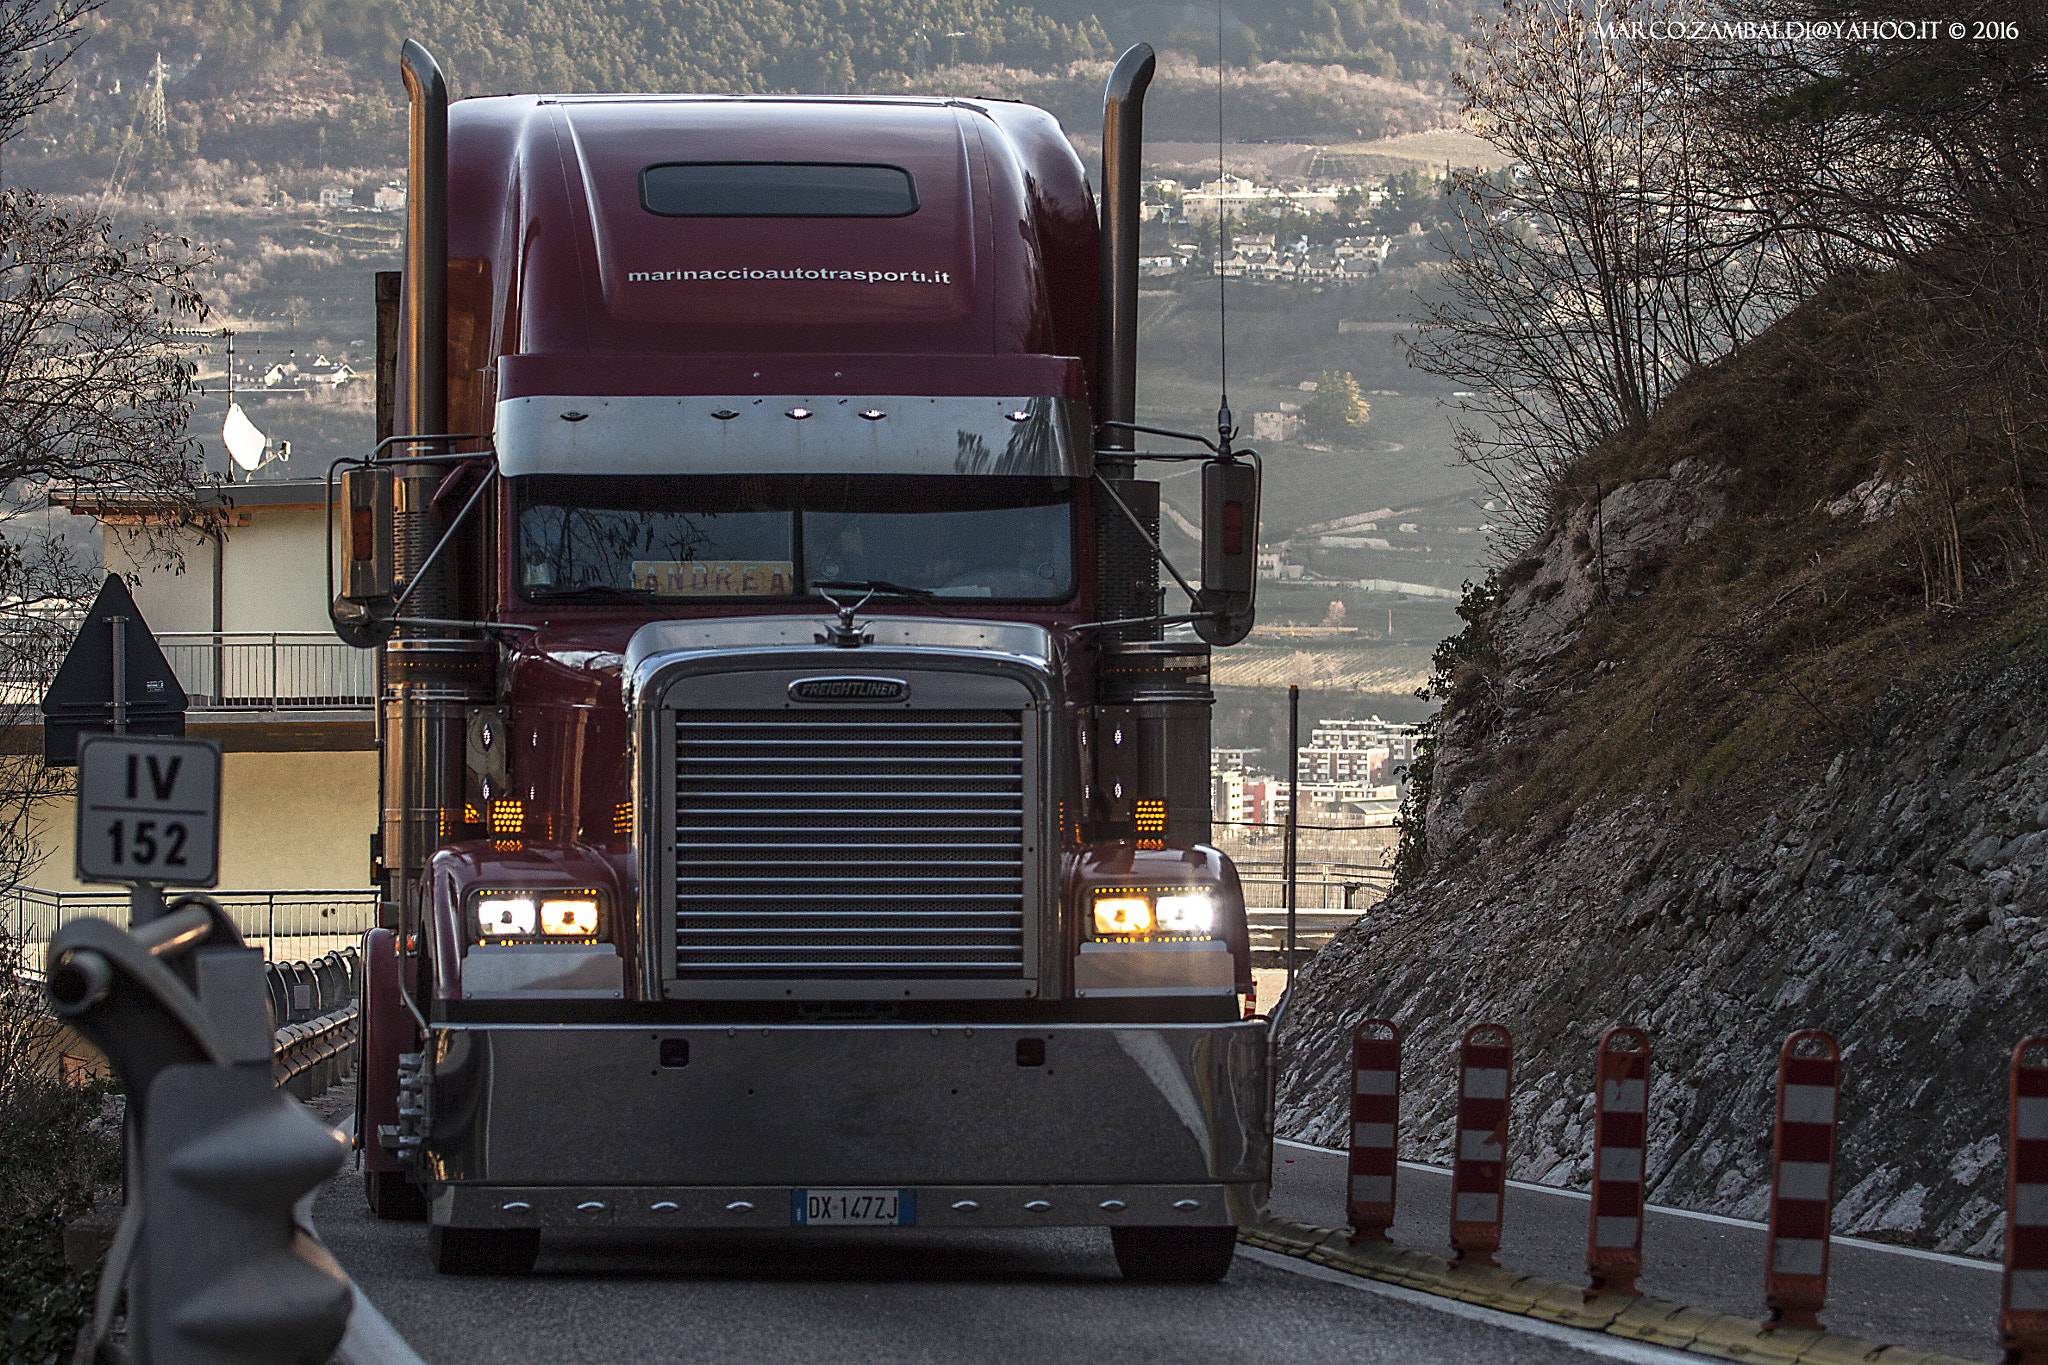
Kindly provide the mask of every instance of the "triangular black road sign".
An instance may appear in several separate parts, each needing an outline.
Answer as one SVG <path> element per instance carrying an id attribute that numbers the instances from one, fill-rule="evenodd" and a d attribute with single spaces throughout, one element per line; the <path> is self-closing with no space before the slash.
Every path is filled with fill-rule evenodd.
<path id="1" fill-rule="evenodd" d="M 55 766 L 75 765 L 77 744 L 80 734 L 113 733 L 114 620 L 122 618 L 125 649 L 126 732 L 138 735 L 183 736 L 188 698 L 123 581 L 116 575 L 108 575 L 43 701 L 45 763 Z"/>

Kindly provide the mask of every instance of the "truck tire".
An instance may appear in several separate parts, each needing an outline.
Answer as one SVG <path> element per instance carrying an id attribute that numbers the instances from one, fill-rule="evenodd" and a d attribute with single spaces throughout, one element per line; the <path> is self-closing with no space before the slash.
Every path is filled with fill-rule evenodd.
<path id="1" fill-rule="evenodd" d="M 381 1221 L 424 1222 L 428 1215 L 427 1203 L 422 1191 L 401 1172 L 366 1170 L 364 1176 L 366 1201 L 375 1216 Z"/>
<path id="2" fill-rule="evenodd" d="M 532 1271 L 538 1255 L 541 1230 L 534 1228 L 458 1228 L 435 1225 L 429 1228 L 428 1248 L 430 1259 L 436 1271 L 443 1274 L 511 1277 L 524 1276 Z"/>
<path id="3" fill-rule="evenodd" d="M 1215 1283 L 1225 1278 L 1235 1253 L 1236 1227 L 1111 1227 L 1112 1248 L 1119 1268 L 1127 1280 L 1144 1283 Z"/>

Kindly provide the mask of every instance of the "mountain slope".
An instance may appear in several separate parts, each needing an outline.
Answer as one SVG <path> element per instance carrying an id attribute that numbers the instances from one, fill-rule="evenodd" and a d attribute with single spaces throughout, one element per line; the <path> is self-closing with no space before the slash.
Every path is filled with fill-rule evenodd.
<path id="1" fill-rule="evenodd" d="M 1450 1056 L 1465 1026 L 1497 1019 L 1521 1040 L 1510 1164 L 1519 1177 L 1582 1186 L 1588 1174 L 1591 1048 L 1610 1023 L 1649 1026 L 1657 1055 L 1650 1179 L 1657 1200 L 1756 1217 L 1768 1192 L 1770 1089 L 1778 1044 L 1794 1027 L 1830 1028 L 1846 1052 L 1836 1226 L 1959 1251 L 1996 1245 L 2004 1060 L 2018 1037 L 2048 1025 L 2048 621 L 2040 568 L 2048 400 L 2034 381 L 1984 360 L 2013 352 L 1982 325 L 1996 309 L 1956 294 L 1940 267 L 1841 281 L 1737 356 L 1681 386 L 1648 431 L 1584 459 L 1544 538 L 1507 571 L 1462 641 L 1434 758 L 1426 867 L 1306 969 L 1282 1029 L 1281 1132 L 1323 1141 L 1342 1140 L 1347 1030 L 1362 1016 L 1391 1016 L 1409 1032 L 1409 1154 L 1444 1158 L 1452 1119 Z"/>

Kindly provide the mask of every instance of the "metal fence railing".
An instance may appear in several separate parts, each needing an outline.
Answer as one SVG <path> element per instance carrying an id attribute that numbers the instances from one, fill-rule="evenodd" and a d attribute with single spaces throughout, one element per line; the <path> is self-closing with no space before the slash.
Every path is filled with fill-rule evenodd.
<path id="1" fill-rule="evenodd" d="M 1392 883 L 1392 869 L 1358 864 L 1302 863 L 1296 872 L 1297 910 L 1360 912 L 1383 897 Z M 1285 877 L 1279 864 L 1236 862 L 1245 895 L 1248 909 L 1285 907 Z"/>
<path id="2" fill-rule="evenodd" d="M 271 961 L 312 960 L 332 951 L 344 951 L 358 945 L 363 934 L 376 923 L 378 892 L 368 888 L 339 890 L 209 892 L 228 912 L 249 945 L 263 948 Z M 60 892 L 18 885 L 0 891 L 0 921 L 25 946 L 28 966 L 40 970 L 46 943 L 61 925 L 79 917 L 97 917 L 126 925 L 129 911 L 128 892 Z"/>
<path id="3" fill-rule="evenodd" d="M 1372 865 L 1321 863 L 1303 863 L 1296 872 L 1296 944 L 1300 961 L 1305 961 L 1386 895 L 1392 880 L 1391 869 Z M 1281 965 L 1286 940 L 1285 879 L 1279 864 L 1239 863 L 1240 882 L 1245 894 L 1251 942 L 1256 966 Z"/>
<path id="4" fill-rule="evenodd" d="M 157 637 L 194 710 L 284 710 L 366 708 L 374 705 L 377 689 L 374 653 L 349 647 L 327 632 L 280 631 L 232 633 L 165 633 Z"/>

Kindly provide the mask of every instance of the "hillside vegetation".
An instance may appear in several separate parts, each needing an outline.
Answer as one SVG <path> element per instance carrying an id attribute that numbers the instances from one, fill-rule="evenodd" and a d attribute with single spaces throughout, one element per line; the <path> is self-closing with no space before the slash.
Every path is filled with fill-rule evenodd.
<path id="1" fill-rule="evenodd" d="M 2043 213 L 2048 36 L 2039 8 L 1984 0 L 1972 11 L 2013 25 L 2009 46 L 1719 52 L 1689 69 L 1664 50 L 1609 64 L 1568 14 L 1516 5 L 1489 35 L 1487 75 L 1466 87 L 1532 169 L 1516 181 L 1471 186 L 1471 234 L 1447 274 L 1431 369 L 1469 368 L 1513 425 L 1474 447 L 1517 495 L 1515 554 L 1461 604 L 1465 628 L 1438 649 L 1430 691 L 1443 701 L 1406 815 L 1399 888 L 1303 971 L 1277 1033 L 1281 1133 L 1340 1143 L 1348 1120 L 1350 1032 L 1363 1017 L 1395 1020 L 1410 1058 L 1401 1154 L 1444 1161 L 1453 1141 L 1452 1053 L 1467 1027 L 1497 1020 L 1516 1038 L 1514 1103 L 1505 1144 L 1511 1175 L 1581 1189 L 1591 1177 L 1593 1046 L 1608 1025 L 1644 1026 L 1653 1050 L 1647 1179 L 1654 1202 L 1759 1218 L 1768 1204 L 1775 1059 L 1793 1029 L 1827 1029 L 1844 1053 L 1833 1228 L 1955 1252 L 1995 1255 L 2002 1237 L 2005 1065 L 2016 1042 L 2048 1021 L 2048 225 Z M 1635 167 L 1605 181 L 1570 154 L 1648 117 L 1639 140 L 1685 214 L 1642 204 Z M 1748 250 L 1742 307 L 1716 314 L 1699 301 L 1734 278 Z M 1544 210 L 1554 233 L 1527 230 L 1502 199 Z M 1826 15 L 1868 14 L 1845 0 L 1817 0 Z"/>
<path id="2" fill-rule="evenodd" d="M 851 93 L 936 92 L 1031 99 L 1049 106 L 1083 135 L 1098 126 L 1105 64 L 1132 40 L 1203 56 L 1206 72 L 1186 57 L 1167 61 L 1150 105 L 1153 136 L 1214 137 L 1216 30 L 1161 2 L 1107 10 L 1085 0 L 1044 0 L 1031 6 L 988 0 L 526 0 L 107 0 L 87 21 L 71 92 L 10 150 L 8 173 L 52 189 L 176 187 L 199 161 L 264 171 L 392 167 L 401 158 L 403 104 L 395 67 L 402 41 L 417 37 L 443 61 L 457 96 L 523 91 L 641 91 Z M 1470 12 L 1464 0 L 1286 0 L 1225 18 L 1231 137 L 1353 141 L 1434 128 L 1446 122 L 1445 88 Z M 163 122 L 156 120 L 153 91 L 157 59 L 164 61 Z"/>
<path id="3" fill-rule="evenodd" d="M 1668 797 L 1715 829 L 1717 818 L 1793 790 L 1859 735 L 1863 721 L 1893 687 L 1975 658 L 2048 651 L 2040 578 L 2048 488 L 2048 396 L 2006 367 L 1982 367 L 1992 315 L 1953 296 L 1953 276 L 1935 265 L 1841 278 L 1737 355 L 1679 385 L 1646 430 L 1590 452 L 1570 475 L 1576 497 L 1559 511 L 1552 537 L 1499 575 L 1500 606 L 1469 634 L 1449 695 L 1469 775 L 1441 786 L 1433 846 L 1440 852 L 1473 829 L 1529 831 L 1548 839 L 1591 810 L 1617 807 L 1646 794 Z"/>

